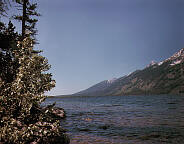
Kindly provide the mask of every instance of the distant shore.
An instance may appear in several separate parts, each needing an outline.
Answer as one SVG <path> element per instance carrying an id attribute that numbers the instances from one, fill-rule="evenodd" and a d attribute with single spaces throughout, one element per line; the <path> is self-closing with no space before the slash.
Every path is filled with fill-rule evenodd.
<path id="1" fill-rule="evenodd" d="M 105 97 L 110 95 L 93 95 L 95 96 L 89 95 L 58 95 L 56 96 L 48 96 L 48 98 L 59 98 L 74 97 Z M 184 93 L 180 93 L 182 94 L 135 94 L 121 95 L 111 95 L 114 96 L 144 96 L 142 95 L 147 96 L 154 96 L 152 95 L 158 96 L 171 95 L 184 96 Z"/>

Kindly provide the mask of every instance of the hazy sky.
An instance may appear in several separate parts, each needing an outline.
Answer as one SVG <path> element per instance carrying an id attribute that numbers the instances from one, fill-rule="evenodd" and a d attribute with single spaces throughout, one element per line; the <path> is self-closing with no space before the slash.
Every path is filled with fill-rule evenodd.
<path id="1" fill-rule="evenodd" d="M 41 43 L 37 46 L 44 51 L 43 55 L 47 57 L 52 67 L 51 71 L 56 82 L 56 88 L 52 90 L 49 94 L 54 95 L 71 94 L 87 88 L 99 82 L 104 80 L 123 76 L 137 69 L 142 69 L 153 60 L 158 61 L 164 60 L 180 49 L 184 47 L 184 0 L 53 0 L 41 0 L 39 3 L 39 10 L 42 15 L 38 24 L 39 35 L 37 37 Z"/>

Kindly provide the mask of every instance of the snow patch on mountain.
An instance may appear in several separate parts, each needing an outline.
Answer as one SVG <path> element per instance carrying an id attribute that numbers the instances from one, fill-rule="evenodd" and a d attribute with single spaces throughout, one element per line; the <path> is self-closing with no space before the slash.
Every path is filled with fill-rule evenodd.
<path id="1" fill-rule="evenodd" d="M 163 64 L 165 62 L 163 61 L 162 61 L 158 63 L 159 66 Z"/>
<path id="2" fill-rule="evenodd" d="M 132 74 L 134 72 L 130 72 L 125 76 L 128 76 Z"/>
<path id="3" fill-rule="evenodd" d="M 158 62 L 153 61 L 152 60 L 150 64 L 146 66 L 146 68 L 154 65 L 157 66 L 155 65 L 159 66 L 166 62 L 170 61 L 170 64 L 171 66 L 179 64 L 183 61 L 184 61 L 184 48 L 181 49 L 181 50 L 177 52 L 169 58 L 163 61 L 156 63 Z"/>
<path id="4" fill-rule="evenodd" d="M 178 64 L 179 64 L 183 61 L 181 60 L 177 60 L 179 61 L 174 61 L 174 62 L 170 64 L 172 66 Z"/>
<path id="5" fill-rule="evenodd" d="M 145 67 L 148 67 L 158 64 L 154 61 L 151 61 L 151 63 Z"/>
<path id="6" fill-rule="evenodd" d="M 111 84 L 112 83 L 116 81 L 117 79 L 118 78 L 114 78 L 110 80 L 107 80 L 107 82 Z"/>
<path id="7" fill-rule="evenodd" d="M 165 61 L 171 61 L 171 65 L 170 63 L 171 66 L 179 64 L 184 60 L 184 48 L 183 48 L 178 52 L 176 53 Z"/>
<path id="8" fill-rule="evenodd" d="M 180 57 L 184 57 L 184 48 L 183 48 L 178 52 L 177 52 L 172 56 L 168 59 L 172 59 L 170 60 L 176 59 Z"/>

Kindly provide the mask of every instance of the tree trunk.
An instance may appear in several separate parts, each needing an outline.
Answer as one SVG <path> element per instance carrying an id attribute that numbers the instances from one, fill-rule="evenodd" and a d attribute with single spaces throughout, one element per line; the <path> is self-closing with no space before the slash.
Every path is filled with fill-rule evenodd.
<path id="1" fill-rule="evenodd" d="M 23 11 L 22 24 L 22 38 L 23 40 L 25 36 L 26 24 L 26 14 L 27 4 L 28 0 L 23 0 Z"/>

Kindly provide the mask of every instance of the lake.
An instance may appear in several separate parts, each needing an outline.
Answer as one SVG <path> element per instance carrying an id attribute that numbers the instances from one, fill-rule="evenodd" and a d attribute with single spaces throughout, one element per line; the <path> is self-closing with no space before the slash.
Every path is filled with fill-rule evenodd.
<path id="1" fill-rule="evenodd" d="M 77 97 L 49 98 L 43 104 L 51 104 L 56 101 L 56 106 L 64 108 L 67 114 L 67 118 L 61 121 L 62 127 L 66 128 L 67 132 L 71 139 L 71 144 L 171 144 L 184 144 L 184 96 L 168 95 L 151 95 L 147 96 L 109 96 L 81 97 Z"/>

